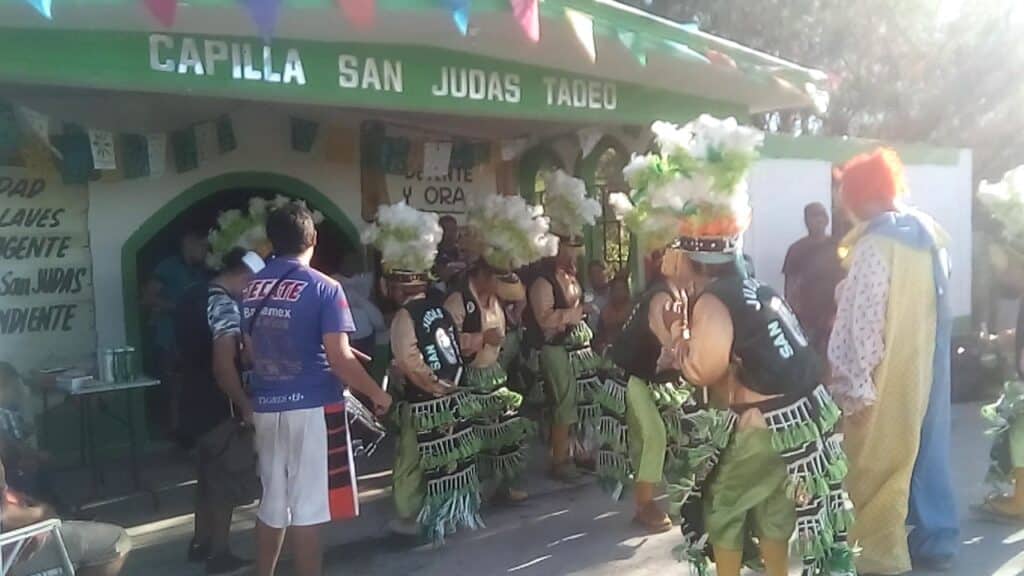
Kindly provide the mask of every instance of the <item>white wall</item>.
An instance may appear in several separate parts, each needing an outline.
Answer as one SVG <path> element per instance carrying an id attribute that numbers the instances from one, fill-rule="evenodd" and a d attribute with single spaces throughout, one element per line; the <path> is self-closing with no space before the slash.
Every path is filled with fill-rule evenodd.
<path id="1" fill-rule="evenodd" d="M 821 202 L 831 211 L 831 174 L 832 166 L 829 162 L 817 160 L 782 160 L 769 159 L 759 161 L 753 168 L 750 178 L 750 194 L 753 213 L 752 224 L 744 239 L 744 249 L 753 259 L 758 278 L 781 292 L 784 285 L 782 268 L 786 252 L 790 245 L 806 235 L 803 214 L 804 205 L 814 202 Z"/>
<path id="2" fill-rule="evenodd" d="M 752 225 L 745 238 L 745 250 L 753 258 L 758 277 L 763 281 L 781 290 L 783 286 L 782 266 L 788 246 L 806 234 L 803 219 L 803 207 L 810 202 L 818 201 L 831 209 L 831 163 L 823 160 L 764 159 L 758 162 L 751 173 L 750 190 L 753 213 Z M 969 151 L 962 151 L 958 163 L 946 165 L 912 164 L 906 166 L 906 174 L 910 191 L 910 203 L 932 216 L 950 235 L 950 254 L 953 265 L 953 276 L 951 282 L 951 301 L 954 317 L 971 315 L 972 265 L 972 161 Z"/>
<path id="3" fill-rule="evenodd" d="M 164 176 L 147 180 L 125 180 L 111 183 L 95 182 L 90 185 L 89 227 L 93 261 L 94 289 L 96 297 L 96 329 L 99 349 L 125 343 L 124 305 L 121 263 L 121 248 L 131 235 L 161 207 L 192 186 L 213 177 L 233 172 L 254 171 L 274 172 L 304 181 L 335 202 L 357 227 L 361 226 L 360 209 L 361 202 L 358 158 L 349 166 L 327 164 L 315 154 L 296 152 L 291 149 L 288 117 L 283 114 L 272 115 L 259 107 L 245 107 L 231 115 L 238 148 L 207 165 L 182 174 L 175 173 L 171 165 Z M 358 125 L 353 125 L 350 133 L 358 140 Z M 357 142 L 352 145 L 358 151 Z"/>

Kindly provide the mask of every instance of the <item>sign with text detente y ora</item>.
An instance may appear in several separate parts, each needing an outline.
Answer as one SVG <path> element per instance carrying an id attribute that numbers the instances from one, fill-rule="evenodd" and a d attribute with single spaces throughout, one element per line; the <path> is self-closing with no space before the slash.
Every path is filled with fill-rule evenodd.
<path id="1" fill-rule="evenodd" d="M 0 361 L 9 361 L 20 371 L 77 364 L 91 359 L 95 348 L 95 327 L 91 256 L 88 243 L 88 195 L 85 187 L 69 187 L 62 184 L 58 175 L 34 176 L 20 168 L 0 167 L 0 260 L 3 264 L 0 268 Z"/>
<path id="2" fill-rule="evenodd" d="M 469 203 L 486 194 L 496 194 L 497 190 L 495 175 L 492 166 L 485 164 L 480 164 L 470 168 L 450 168 L 448 172 L 439 176 L 426 176 L 422 170 L 397 175 L 389 174 L 386 178 L 389 199 L 392 203 L 403 199 L 411 206 L 417 209 L 442 215 L 448 214 L 454 216 L 460 225 L 465 224 L 464 219 Z"/>

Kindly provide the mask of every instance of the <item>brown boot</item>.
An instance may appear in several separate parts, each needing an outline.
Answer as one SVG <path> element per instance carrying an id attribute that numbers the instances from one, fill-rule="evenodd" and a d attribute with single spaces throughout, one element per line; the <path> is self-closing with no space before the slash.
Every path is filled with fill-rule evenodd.
<path id="1" fill-rule="evenodd" d="M 634 493 L 637 512 L 633 519 L 634 523 L 641 526 L 649 532 L 653 534 L 666 532 L 672 528 L 672 523 L 668 515 L 661 510 L 654 501 L 655 488 L 653 483 L 645 482 L 636 482 L 634 489 Z"/>
<path id="2" fill-rule="evenodd" d="M 551 462 L 549 475 L 556 480 L 567 483 L 575 483 L 579 481 L 580 475 L 574 464 L 570 460 L 570 441 L 569 426 L 551 425 Z"/>

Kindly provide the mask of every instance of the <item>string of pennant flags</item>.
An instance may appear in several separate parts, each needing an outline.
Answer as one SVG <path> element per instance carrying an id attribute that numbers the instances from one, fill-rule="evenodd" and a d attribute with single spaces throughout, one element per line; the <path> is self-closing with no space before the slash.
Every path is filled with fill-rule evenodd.
<path id="1" fill-rule="evenodd" d="M 238 145 L 231 117 L 226 114 L 173 131 L 149 133 L 120 133 L 70 122 L 60 122 L 28 107 L 0 100 L 0 165 L 20 165 L 36 175 L 59 173 L 67 185 L 82 185 L 94 181 L 111 181 L 158 177 L 170 171 L 184 173 L 205 165 L 237 149 Z M 403 175 L 420 172 L 426 177 L 440 177 L 452 170 L 466 170 L 497 161 L 510 162 L 520 157 L 530 146 L 539 142 L 537 138 L 517 137 L 494 140 L 433 134 L 410 136 L 389 134 L 382 122 L 371 122 L 364 125 L 362 138 L 348 125 L 323 124 L 309 119 L 290 117 L 290 148 L 297 152 L 317 155 L 330 164 L 352 165 L 357 161 L 356 146 L 362 146 L 359 156 L 364 165 L 380 169 L 383 173 Z M 573 141 L 572 157 L 578 150 L 587 157 L 605 134 L 600 128 L 587 127 L 549 140 Z"/>
<path id="2" fill-rule="evenodd" d="M 814 77 L 812 82 L 807 81 L 807 72 L 735 58 L 698 40 L 689 45 L 668 39 L 651 39 L 611 22 L 600 21 L 596 26 L 593 15 L 574 8 L 563 7 L 564 16 L 575 35 L 581 48 L 592 63 L 597 61 L 597 46 L 595 32 L 597 27 L 617 38 L 641 66 L 646 66 L 649 53 L 653 51 L 670 54 L 682 60 L 713 66 L 720 69 L 741 71 L 766 82 L 774 82 L 784 89 L 809 95 L 819 110 L 827 105 L 827 93 L 815 85 L 827 81 L 834 83 L 836 79 L 823 74 Z M 274 35 L 284 0 L 236 0 L 249 12 L 256 30 L 264 40 L 269 41 Z M 541 40 L 540 0 L 508 0 L 510 12 L 527 40 L 535 44 Z M 335 0 L 335 5 L 346 21 L 356 29 L 365 30 L 375 26 L 378 16 L 377 0 Z M 453 25 L 462 36 L 469 35 L 472 12 L 472 0 L 432 0 L 440 8 L 450 12 Z M 183 0 L 138 0 L 162 27 L 171 28 L 175 25 L 179 2 L 188 4 Z M 53 0 L 24 0 L 46 19 L 54 19 Z M 697 23 L 681 24 L 684 29 L 698 31 Z"/>

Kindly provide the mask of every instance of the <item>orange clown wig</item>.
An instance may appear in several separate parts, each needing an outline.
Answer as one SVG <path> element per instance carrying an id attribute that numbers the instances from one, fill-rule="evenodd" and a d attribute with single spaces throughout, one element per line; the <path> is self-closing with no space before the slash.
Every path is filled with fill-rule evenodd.
<path id="1" fill-rule="evenodd" d="M 840 195 L 843 205 L 854 214 L 859 216 L 874 210 L 895 210 L 897 202 L 906 189 L 903 164 L 896 151 L 886 148 L 880 148 L 869 154 L 861 154 L 848 161 L 841 169 L 841 184 Z"/>

